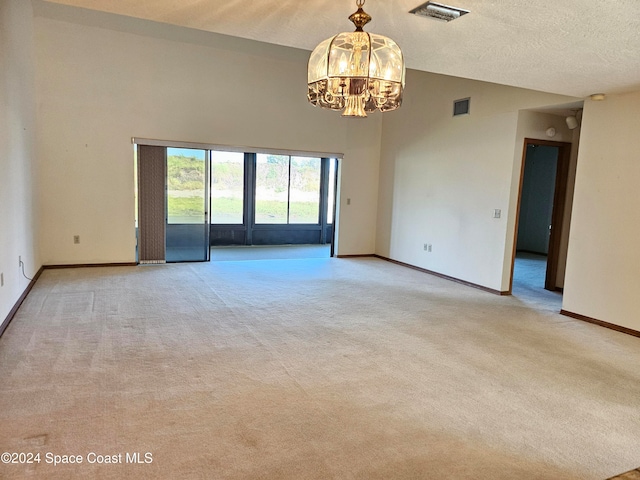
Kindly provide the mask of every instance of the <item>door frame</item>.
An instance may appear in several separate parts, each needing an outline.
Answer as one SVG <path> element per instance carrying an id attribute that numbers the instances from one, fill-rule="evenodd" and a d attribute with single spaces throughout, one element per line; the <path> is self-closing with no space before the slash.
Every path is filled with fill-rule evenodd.
<path id="1" fill-rule="evenodd" d="M 557 276 L 566 200 L 572 143 L 525 138 L 523 146 L 515 224 L 509 292 L 512 292 L 517 243 L 517 239 L 526 159 L 528 145 L 558 147 L 558 153 L 550 235 L 544 289 L 552 291 L 559 291 L 557 284 Z"/>

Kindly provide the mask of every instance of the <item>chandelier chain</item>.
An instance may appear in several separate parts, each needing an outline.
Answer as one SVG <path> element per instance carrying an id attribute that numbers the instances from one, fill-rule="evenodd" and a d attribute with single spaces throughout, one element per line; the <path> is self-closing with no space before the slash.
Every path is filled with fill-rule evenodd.
<path id="1" fill-rule="evenodd" d="M 363 6 L 365 2 L 365 0 L 356 0 L 356 4 L 359 8 L 363 7 Z"/>

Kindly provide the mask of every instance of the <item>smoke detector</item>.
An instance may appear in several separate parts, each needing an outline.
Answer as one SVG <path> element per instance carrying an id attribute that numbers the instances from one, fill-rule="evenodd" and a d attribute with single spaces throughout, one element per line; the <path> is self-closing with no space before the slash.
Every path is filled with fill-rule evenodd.
<path id="1" fill-rule="evenodd" d="M 470 12 L 467 10 L 438 3 L 429 1 L 411 10 L 409 13 L 420 16 L 433 18 L 439 20 L 448 22 L 468 13 Z"/>

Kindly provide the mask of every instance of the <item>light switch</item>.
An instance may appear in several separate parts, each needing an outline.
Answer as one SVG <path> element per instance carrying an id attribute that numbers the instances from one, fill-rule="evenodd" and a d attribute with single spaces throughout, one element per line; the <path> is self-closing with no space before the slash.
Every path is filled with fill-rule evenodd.
<path id="1" fill-rule="evenodd" d="M 493 218 L 501 218 L 501 209 L 494 209 Z"/>

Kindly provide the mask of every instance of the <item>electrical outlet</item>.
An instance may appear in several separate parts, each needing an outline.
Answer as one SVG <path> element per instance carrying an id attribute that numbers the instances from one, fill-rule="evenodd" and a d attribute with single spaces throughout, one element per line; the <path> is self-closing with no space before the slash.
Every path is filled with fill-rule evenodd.
<path id="1" fill-rule="evenodd" d="M 494 209 L 493 215 L 493 219 L 494 218 L 498 219 L 501 218 L 501 209 Z"/>
<path id="2" fill-rule="evenodd" d="M 76 244 L 80 244 L 80 236 L 78 235 L 74 235 L 73 238 L 73 243 Z"/>
<path id="3" fill-rule="evenodd" d="M 0 272 L 0 287 L 3 287 L 4 285 L 4 278 L 3 273 Z"/>
<path id="4" fill-rule="evenodd" d="M 423 246 L 424 251 L 428 251 L 428 248 L 429 246 L 426 242 Z"/>
<path id="5" fill-rule="evenodd" d="M 428 244 L 427 248 L 427 252 L 432 252 L 432 245 L 430 244 Z"/>

